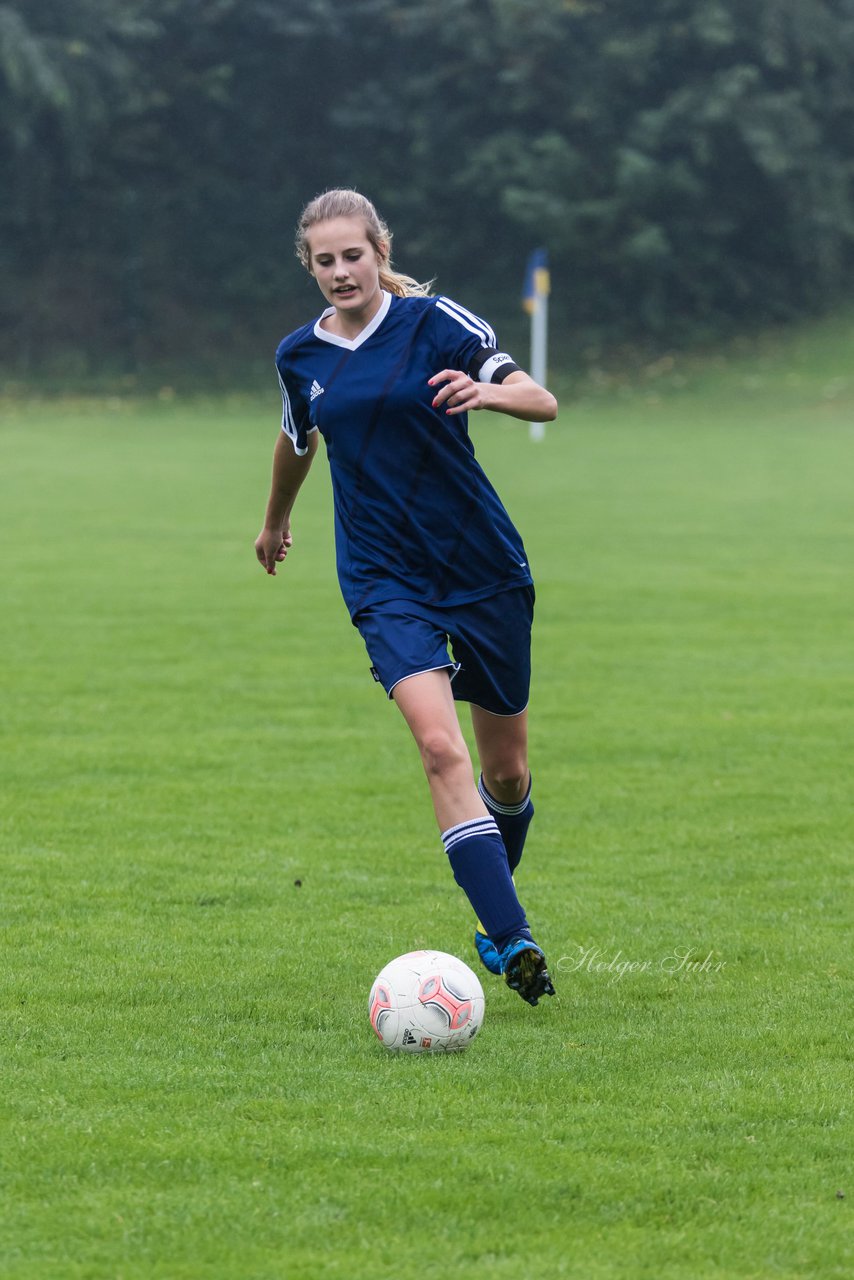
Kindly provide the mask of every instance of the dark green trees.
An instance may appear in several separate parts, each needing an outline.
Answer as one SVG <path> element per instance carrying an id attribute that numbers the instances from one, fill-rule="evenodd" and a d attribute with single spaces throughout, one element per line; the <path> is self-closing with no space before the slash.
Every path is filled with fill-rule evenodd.
<path id="1" fill-rule="evenodd" d="M 607 337 L 758 322 L 827 306 L 851 287 L 854 231 L 854 0 L 334 0 L 19 0 L 0 5 L 0 359 L 24 367 L 65 346 L 129 361 L 167 354 L 223 359 L 270 344 L 315 303 L 292 261 L 291 230 L 302 202 L 328 185 L 357 185 L 376 200 L 395 230 L 400 264 L 501 319 L 514 316 L 526 252 L 545 243 L 552 257 L 556 322 Z"/>

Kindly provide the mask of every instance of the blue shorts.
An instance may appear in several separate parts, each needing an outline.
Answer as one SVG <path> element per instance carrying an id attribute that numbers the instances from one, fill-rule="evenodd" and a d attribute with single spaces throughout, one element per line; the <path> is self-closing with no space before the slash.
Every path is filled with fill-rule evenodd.
<path id="1" fill-rule="evenodd" d="M 489 598 L 456 606 L 434 606 L 403 599 L 384 601 L 363 609 L 353 619 L 365 642 L 372 665 L 372 673 L 391 699 L 395 685 L 410 676 L 437 669 L 450 669 L 454 699 L 469 702 L 497 715 L 517 715 L 526 708 L 529 699 L 531 634 L 535 594 L 532 585 L 504 590 Z"/>

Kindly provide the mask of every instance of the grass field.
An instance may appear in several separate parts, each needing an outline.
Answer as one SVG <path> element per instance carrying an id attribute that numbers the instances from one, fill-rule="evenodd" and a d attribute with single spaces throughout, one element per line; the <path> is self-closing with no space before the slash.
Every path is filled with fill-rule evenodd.
<path id="1" fill-rule="evenodd" d="M 522 426 L 484 416 L 473 424 L 479 454 L 523 532 L 539 586 L 531 737 L 537 813 L 518 886 L 555 973 L 559 996 L 533 1010 L 493 980 L 482 1035 L 461 1057 L 392 1057 L 372 1037 L 365 1004 L 373 976 L 394 954 L 425 944 L 472 958 L 470 916 L 444 860 L 413 745 L 374 682 L 334 581 L 329 486 L 322 457 L 299 503 L 294 554 L 275 580 L 253 563 L 277 418 L 274 387 L 265 398 L 4 401 L 0 515 L 2 527 L 2 963 L 0 1273 L 7 1280 L 245 1280 L 531 1278 L 849 1277 L 854 1271 L 851 1091 L 854 555 L 854 323 L 850 317 L 717 358 L 659 362 L 625 380 L 603 372 L 566 391 L 561 418 L 535 446 Z"/>

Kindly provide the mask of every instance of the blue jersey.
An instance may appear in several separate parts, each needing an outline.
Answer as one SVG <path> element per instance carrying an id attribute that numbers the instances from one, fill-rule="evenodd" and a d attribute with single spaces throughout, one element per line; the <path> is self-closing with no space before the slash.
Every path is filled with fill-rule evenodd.
<path id="1" fill-rule="evenodd" d="M 522 540 L 475 457 L 465 414 L 446 416 L 444 404 L 435 410 L 431 403 L 439 388 L 428 387 L 428 379 L 445 368 L 460 370 L 484 381 L 497 381 L 516 365 L 498 349 L 494 334 L 486 323 L 447 298 L 399 297 L 384 293 L 378 313 L 352 341 L 327 332 L 320 323 L 333 309 L 286 337 L 277 348 L 276 361 L 283 400 L 283 428 L 300 455 L 307 450 L 307 434 L 319 429 L 326 443 L 333 485 L 337 568 L 342 593 L 352 617 L 366 606 L 390 599 L 416 599 L 429 604 L 455 606 L 532 582 Z"/>

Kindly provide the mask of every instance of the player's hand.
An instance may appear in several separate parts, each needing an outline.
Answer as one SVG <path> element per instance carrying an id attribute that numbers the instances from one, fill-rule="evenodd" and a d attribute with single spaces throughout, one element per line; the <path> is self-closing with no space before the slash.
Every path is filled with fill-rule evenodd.
<path id="1" fill-rule="evenodd" d="M 428 387 L 439 388 L 432 402 L 434 408 L 439 409 L 445 406 L 445 412 L 450 415 L 489 407 L 491 385 L 475 381 L 462 371 L 446 369 L 428 379 Z"/>
<path id="2" fill-rule="evenodd" d="M 276 576 L 276 564 L 284 561 L 293 541 L 290 528 L 286 527 L 280 531 L 263 528 L 255 542 L 255 553 L 259 562 L 269 575 Z"/>

